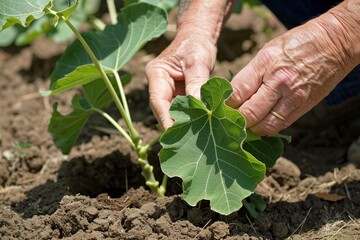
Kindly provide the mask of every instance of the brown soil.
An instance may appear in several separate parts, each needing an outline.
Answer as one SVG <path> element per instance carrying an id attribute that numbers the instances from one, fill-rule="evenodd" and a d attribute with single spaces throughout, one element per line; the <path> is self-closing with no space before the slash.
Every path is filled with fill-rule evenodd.
<path id="1" fill-rule="evenodd" d="M 181 183 L 176 179 L 169 182 L 167 197 L 160 198 L 150 193 L 144 186 L 139 167 L 133 164 L 134 153 L 120 135 L 97 130 L 99 126 L 109 128 L 108 124 L 98 116 L 93 117 L 70 155 L 64 156 L 55 147 L 46 129 L 51 111 L 51 105 L 54 100 L 58 101 L 62 112 L 68 111 L 72 93 L 64 94 L 53 99 L 43 98 L 38 94 L 39 90 L 48 88 L 49 82 L 48 78 L 64 46 L 57 46 L 44 39 L 39 39 L 30 46 L 23 48 L 12 47 L 0 50 L 0 199 L 0 239 L 224 239 L 360 239 L 360 170 L 346 161 L 346 152 L 349 145 L 360 133 L 359 119 L 353 119 L 315 131 L 290 129 L 294 140 L 285 146 L 284 158 L 280 159 L 257 190 L 269 204 L 258 219 L 252 219 L 244 208 L 226 217 L 211 211 L 206 201 L 195 207 L 188 206 L 181 198 Z M 213 74 L 228 77 L 228 70 L 238 71 L 254 56 L 264 43 L 285 30 L 271 17 L 266 23 L 250 10 L 231 19 L 219 43 L 219 60 Z M 126 66 L 126 70 L 133 74 L 133 80 L 127 90 L 137 127 L 145 142 L 159 134 L 155 126 L 156 122 L 148 106 L 146 82 L 143 72 L 145 64 L 164 48 L 174 33 L 168 32 L 165 36 L 148 45 Z M 157 144 L 150 152 L 150 159 L 157 169 L 156 174 L 160 178 L 157 154 L 160 148 Z M 15 146 L 20 142 L 30 143 L 30 147 L 22 149 Z M 263 33 L 263 26 L 268 26 L 271 35 Z"/>

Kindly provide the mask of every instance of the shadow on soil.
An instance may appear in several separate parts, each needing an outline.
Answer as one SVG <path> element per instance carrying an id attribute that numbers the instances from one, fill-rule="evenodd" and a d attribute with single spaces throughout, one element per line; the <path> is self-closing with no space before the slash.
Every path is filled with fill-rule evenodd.
<path id="1" fill-rule="evenodd" d="M 360 196 L 350 196 L 357 188 L 359 181 L 352 181 L 345 183 L 339 184 L 332 187 L 331 192 L 346 197 L 338 202 L 331 202 L 325 201 L 311 194 L 303 201 L 291 203 L 283 201 L 269 204 L 264 213 L 257 220 L 251 220 L 246 217 L 248 214 L 244 208 L 228 216 L 223 216 L 211 211 L 208 202 L 204 201 L 199 203 L 197 207 L 192 207 L 187 204 L 178 196 L 173 196 L 166 204 L 165 210 L 162 214 L 168 213 L 172 221 L 187 220 L 199 228 L 205 228 L 217 221 L 222 221 L 229 225 L 230 236 L 241 236 L 245 234 L 258 237 L 271 237 L 274 231 L 286 231 L 286 237 L 292 234 L 308 232 L 318 229 L 327 224 L 342 220 L 346 222 L 360 218 Z M 48 180 L 45 184 L 35 187 L 26 193 L 27 199 L 13 206 L 13 210 L 20 214 L 24 218 L 30 218 L 36 215 L 52 215 L 60 206 L 60 202 L 65 195 L 84 195 L 102 202 L 99 196 L 105 195 L 111 197 L 111 204 L 120 205 L 122 200 L 118 199 L 127 189 L 143 187 L 143 180 L 140 173 L 140 169 L 133 165 L 128 155 L 125 156 L 118 152 L 114 152 L 109 155 L 89 162 L 83 157 L 75 158 L 62 164 L 58 171 L 57 180 Z M 179 192 L 180 185 L 178 181 L 170 182 L 169 190 L 173 191 L 177 186 Z M 132 208 L 140 208 L 141 206 L 131 205 Z"/>
<path id="2" fill-rule="evenodd" d="M 143 180 L 137 176 L 141 176 L 141 169 L 132 163 L 129 155 L 123 155 L 117 151 L 103 157 L 95 160 L 90 163 L 83 157 L 75 158 L 67 162 L 63 162 L 58 171 L 56 180 L 49 180 L 44 184 L 37 186 L 26 193 L 27 199 L 13 206 L 13 210 L 17 212 L 25 218 L 30 218 L 36 215 L 46 215 L 51 214 L 59 208 L 59 203 L 65 195 L 72 195 L 81 194 L 92 198 L 102 193 L 106 193 L 111 197 L 118 197 L 125 193 L 128 188 L 137 188 L 143 185 Z"/>

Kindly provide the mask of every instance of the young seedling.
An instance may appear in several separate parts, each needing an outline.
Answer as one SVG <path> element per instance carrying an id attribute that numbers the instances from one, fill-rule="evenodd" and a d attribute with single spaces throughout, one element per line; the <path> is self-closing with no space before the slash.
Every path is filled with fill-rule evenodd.
<path id="1" fill-rule="evenodd" d="M 264 137 L 256 136 L 245 128 L 245 121 L 240 112 L 226 105 L 225 101 L 232 92 L 232 87 L 226 79 L 214 77 L 201 87 L 201 101 L 191 96 L 176 96 L 169 111 L 175 122 L 161 137 L 160 142 L 163 147 L 159 154 L 163 172 L 171 177 L 177 176 L 183 180 L 183 190 L 184 198 L 190 205 L 194 206 L 201 200 L 205 199 L 210 201 L 211 209 L 225 215 L 229 214 L 241 208 L 244 202 L 250 211 L 255 210 L 245 201 L 254 191 L 259 182 L 264 179 L 266 168 L 273 166 L 276 160 L 281 156 L 283 149 L 283 144 L 280 137 Z M 257 204 L 257 209 L 262 210 L 261 206 Z"/>
<path id="2" fill-rule="evenodd" d="M 53 9 L 53 1 L 47 0 L 37 0 L 30 3 L 14 1 L 2 0 L 0 4 L 0 8 L 7 12 L 0 16 L 0 30 L 16 23 L 28 26 L 32 20 L 48 15 L 55 27 L 60 22 L 65 23 L 75 35 L 77 39 L 66 50 L 58 62 L 52 75 L 50 90 L 41 93 L 46 96 L 51 96 L 76 87 L 83 87 L 83 96 L 75 95 L 72 100 L 73 111 L 66 115 L 61 115 L 57 110 L 57 102 L 53 107 L 53 113 L 48 126 L 50 132 L 56 145 L 64 154 L 68 154 L 78 138 L 82 128 L 93 113 L 98 113 L 110 122 L 126 139 L 138 155 L 138 162 L 142 169 L 142 174 L 145 178 L 146 184 L 151 190 L 160 196 L 164 196 L 167 177 L 164 178 L 161 184 L 155 178 L 152 167 L 147 160 L 148 150 L 158 141 L 158 137 L 147 143 L 143 143 L 131 119 L 131 109 L 129 109 L 123 87 L 130 79 L 129 74 L 120 75 L 119 71 L 135 54 L 146 42 L 164 33 L 167 28 L 166 12 L 161 8 L 142 2 L 130 4 L 122 9 L 118 16 L 114 16 L 114 0 L 108 0 L 112 23 L 108 25 L 101 31 L 91 31 L 81 34 L 68 18 L 79 5 L 79 0 L 69 0 L 64 2 L 68 3 L 66 8 L 57 11 Z M 121 127 L 105 110 L 113 100 L 127 128 Z"/>
<path id="3" fill-rule="evenodd" d="M 23 141 L 18 141 L 20 142 L 16 142 L 12 143 L 12 147 L 14 147 L 10 150 L 8 150 L 4 151 L 3 155 L 7 161 L 11 161 L 15 158 L 19 159 L 24 159 L 26 155 L 26 150 L 31 147 L 31 144 Z"/>
<path id="4" fill-rule="evenodd" d="M 64 154 L 68 154 L 76 142 L 83 127 L 92 113 L 98 113 L 110 122 L 122 135 L 136 152 L 146 184 L 152 191 L 160 196 L 164 196 L 166 188 L 167 176 L 177 176 L 183 179 L 184 198 L 191 206 L 203 199 L 209 200 L 211 208 L 215 211 L 226 215 L 238 210 L 245 205 L 254 217 L 257 211 L 262 211 L 265 206 L 252 195 L 256 186 L 265 176 L 266 168 L 271 167 L 282 153 L 283 143 L 279 137 L 264 137 L 256 136 L 246 129 L 244 119 L 239 112 L 225 105 L 225 100 L 230 96 L 232 89 L 228 81 L 221 78 L 213 78 L 201 87 L 201 101 L 191 96 L 179 96 L 174 99 L 170 112 L 175 121 L 174 125 L 163 134 L 160 141 L 163 148 L 159 154 L 162 169 L 165 174 L 161 184 L 155 178 L 152 167 L 147 160 L 147 152 L 160 138 L 156 138 L 144 144 L 132 121 L 131 114 L 124 91 L 124 87 L 130 78 L 128 74 L 119 74 L 120 70 L 146 42 L 164 33 L 167 27 L 166 12 L 161 8 L 143 2 L 129 3 L 115 18 L 113 8 L 113 0 L 108 0 L 112 24 L 99 31 L 91 31 L 81 34 L 68 18 L 79 4 L 79 0 L 68 0 L 68 7 L 55 11 L 51 0 L 36 0 L 31 3 L 22 1 L 18 8 L 19 0 L 0 0 L 0 16 L 0 30 L 17 23 L 28 26 L 32 20 L 48 14 L 55 27 L 59 21 L 65 23 L 75 35 L 77 39 L 66 50 L 58 62 L 52 75 L 50 90 L 43 92 L 44 96 L 51 96 L 76 87 L 83 87 L 83 94 L 74 96 L 72 100 L 73 111 L 66 115 L 59 114 L 55 102 L 48 128 L 56 145 Z M 124 128 L 105 111 L 113 100 L 127 128 Z M 245 199 L 249 197 L 250 203 Z"/>

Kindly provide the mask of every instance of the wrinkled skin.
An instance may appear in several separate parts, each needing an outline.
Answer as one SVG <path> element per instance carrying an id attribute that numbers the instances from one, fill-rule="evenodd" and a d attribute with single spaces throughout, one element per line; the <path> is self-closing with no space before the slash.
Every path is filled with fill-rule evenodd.
<path id="1" fill-rule="evenodd" d="M 246 119 L 247 126 L 255 133 L 261 135 L 274 135 L 287 127 L 317 104 L 321 100 L 360 62 L 360 51 L 358 42 L 360 38 L 360 0 L 348 0 L 335 7 L 331 11 L 316 18 L 299 27 L 293 29 L 267 43 L 259 52 L 253 60 L 235 76 L 231 83 L 235 91 L 226 104 L 239 110 Z M 172 99 L 177 95 L 189 94 L 198 97 L 201 85 L 208 79 L 215 62 L 216 48 L 213 40 L 210 36 L 218 36 L 214 34 L 208 34 L 207 29 L 197 28 L 191 24 L 190 28 L 184 23 L 185 27 L 181 25 L 173 42 L 160 56 L 149 63 L 146 70 L 146 74 L 149 82 L 150 103 L 154 113 L 160 123 L 165 129 L 171 126 L 173 122 L 168 112 Z M 284 120 L 274 116 L 270 111 L 274 111 L 283 116 Z M 183 16 L 182 22 L 186 22 L 186 16 Z"/>
<path id="2" fill-rule="evenodd" d="M 209 74 L 215 63 L 216 55 L 216 47 L 207 38 L 202 35 L 191 35 L 183 40 L 179 38 L 173 41 L 169 47 L 161 53 L 159 57 L 150 62 L 146 67 L 146 71 L 149 81 L 150 105 L 155 115 L 165 130 L 172 125 L 173 121 L 170 116 L 168 111 L 174 97 L 178 95 L 191 95 L 199 98 L 200 92 L 200 88 L 209 78 Z"/>
<path id="3" fill-rule="evenodd" d="M 306 24 L 287 32 L 281 36 L 267 43 L 252 61 L 234 77 L 232 84 L 234 92 L 227 104 L 238 109 L 246 118 L 248 127 L 255 133 L 262 135 L 273 135 L 286 128 L 305 113 L 315 106 L 321 100 L 328 95 L 333 88 L 355 67 L 347 64 L 348 54 L 338 48 L 328 35 L 327 30 L 316 21 L 311 21 Z M 270 111 L 281 114 L 285 120 L 275 117 Z"/>

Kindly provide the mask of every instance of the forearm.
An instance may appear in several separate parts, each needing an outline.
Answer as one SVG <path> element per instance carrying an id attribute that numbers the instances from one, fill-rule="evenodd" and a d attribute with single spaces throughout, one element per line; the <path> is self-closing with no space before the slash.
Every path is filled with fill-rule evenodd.
<path id="1" fill-rule="evenodd" d="M 351 69 L 360 64 L 360 0 L 345 0 L 340 4 L 329 10 L 329 11 L 318 18 L 318 22 L 328 34 L 330 40 L 338 52 L 339 57 L 341 57 L 343 62 L 344 66 Z"/>
<path id="2" fill-rule="evenodd" d="M 222 27 L 228 15 L 230 14 L 234 0 L 180 0 L 180 6 L 178 20 L 178 33 L 183 34 L 191 34 L 196 33 L 208 35 L 215 45 L 218 38 Z"/>

